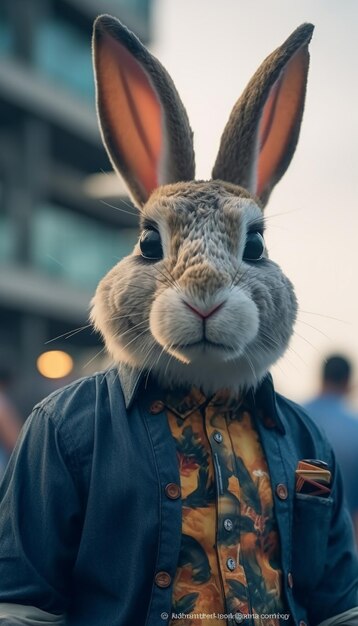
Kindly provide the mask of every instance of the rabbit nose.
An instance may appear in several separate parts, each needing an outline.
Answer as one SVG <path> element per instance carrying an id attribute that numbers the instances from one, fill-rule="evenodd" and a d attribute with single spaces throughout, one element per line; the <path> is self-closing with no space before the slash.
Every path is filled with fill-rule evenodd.
<path id="1" fill-rule="evenodd" d="M 205 311 L 194 306 L 190 304 L 187 301 L 183 300 L 184 304 L 197 315 L 204 320 L 206 320 L 223 306 L 225 302 L 224 301 L 206 310 Z"/>

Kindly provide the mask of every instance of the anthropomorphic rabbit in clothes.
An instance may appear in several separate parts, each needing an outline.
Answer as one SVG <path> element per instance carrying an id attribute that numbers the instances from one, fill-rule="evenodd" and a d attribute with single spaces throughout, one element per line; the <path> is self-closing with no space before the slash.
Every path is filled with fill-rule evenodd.
<path id="1" fill-rule="evenodd" d="M 235 106 L 225 129 L 210 181 L 195 180 L 192 134 L 184 107 L 167 72 L 130 31 L 110 16 L 101 16 L 94 25 L 94 49 L 98 110 L 103 139 L 115 169 L 122 175 L 140 212 L 140 236 L 132 254 L 116 265 L 101 282 L 93 299 L 92 318 L 116 364 L 113 369 L 75 382 L 37 405 L 25 426 L 1 486 L 0 527 L 0 625 L 66 624 L 73 626 L 220 626 L 225 624 L 339 626 L 358 625 L 357 570 L 350 521 L 343 504 L 341 476 L 328 442 L 301 408 L 275 393 L 268 370 L 286 349 L 292 333 L 297 307 L 293 287 L 276 263 L 269 258 L 265 245 L 263 210 L 273 188 L 288 167 L 297 144 L 304 104 L 312 25 L 304 24 L 264 61 Z"/>

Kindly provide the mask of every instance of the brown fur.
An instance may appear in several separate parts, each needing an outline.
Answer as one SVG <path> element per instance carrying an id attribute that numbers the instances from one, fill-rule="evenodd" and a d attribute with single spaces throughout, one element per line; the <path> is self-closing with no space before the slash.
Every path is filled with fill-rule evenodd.
<path id="1" fill-rule="evenodd" d="M 166 197 L 191 198 L 194 200 L 200 199 L 204 203 L 207 195 L 211 197 L 216 194 L 228 193 L 243 198 L 252 198 L 251 194 L 241 186 L 222 180 L 209 181 L 197 180 L 199 181 L 182 182 L 174 183 L 159 187 L 153 191 L 148 201 L 148 205 L 156 202 Z"/>
<path id="2" fill-rule="evenodd" d="M 116 134 L 109 121 L 108 110 L 114 101 L 113 94 L 117 81 L 116 74 L 118 70 L 114 62 L 108 76 L 109 67 L 102 67 L 101 58 L 103 47 L 108 45 L 108 38 L 112 38 L 125 47 L 140 65 L 149 78 L 155 93 L 154 97 L 158 99 L 163 110 L 167 133 L 168 153 L 166 164 L 167 183 L 192 180 L 195 176 L 195 161 L 192 134 L 187 114 L 171 78 L 163 66 L 141 43 L 138 38 L 116 19 L 110 16 L 104 15 L 97 18 L 94 24 L 93 45 L 94 66 L 96 71 L 97 91 L 97 103 L 103 139 L 111 158 L 113 165 L 126 181 L 138 206 L 143 205 L 147 198 L 140 181 L 136 179 L 128 166 L 126 151 L 130 151 L 130 145 L 121 150 L 114 139 Z M 126 130 L 120 127 L 121 121 L 120 110 L 115 113 L 120 133 Z M 108 86 L 108 95 L 106 91 L 106 82 Z"/>
<path id="3" fill-rule="evenodd" d="M 142 228 L 151 223 L 160 234 L 164 256 L 154 262 L 146 260 L 141 253 L 141 242 L 137 243 L 132 254 L 122 260 L 101 281 L 93 301 L 91 316 L 95 326 L 103 335 L 107 347 L 116 363 L 125 362 L 156 377 L 160 384 L 172 387 L 182 384 L 198 385 L 208 394 L 224 386 L 237 391 L 256 385 L 287 347 L 296 317 L 297 303 L 292 285 L 263 249 L 259 264 L 244 258 L 248 231 L 263 224 L 250 179 L 256 160 L 257 138 L 261 145 L 259 164 L 263 171 L 258 179 L 262 190 L 261 199 L 265 202 L 272 187 L 286 168 L 295 148 L 302 112 L 308 61 L 307 45 L 313 28 L 309 25 L 302 26 L 263 64 L 235 109 L 224 134 L 212 181 L 194 181 L 194 158 L 191 132 L 184 109 L 170 79 L 163 68 L 117 20 L 104 16 L 95 23 L 95 60 L 98 72 L 98 103 L 106 146 L 117 168 L 125 178 L 142 210 Z M 167 176 L 138 180 L 138 174 L 150 172 L 153 164 L 150 158 L 158 156 L 158 96 L 160 100 L 168 133 L 169 163 L 163 163 Z M 199 319 L 189 308 L 206 309 L 218 306 L 220 311 L 206 323 L 205 332 L 210 345 L 203 344 L 203 329 Z M 133 127 L 134 133 L 116 119 L 119 104 L 123 104 L 122 114 Z M 110 125 L 106 114 L 111 107 Z M 119 57 L 122 64 L 120 70 L 116 64 Z M 118 85 L 124 92 L 118 97 Z"/>
<path id="4" fill-rule="evenodd" d="M 97 82 L 97 102 L 103 138 L 113 164 L 126 181 L 137 204 L 142 207 L 156 187 L 156 197 L 160 194 L 186 193 L 186 187 L 174 185 L 173 191 L 167 184 L 193 180 L 195 173 L 192 133 L 186 112 L 171 78 L 157 59 L 150 54 L 133 33 L 114 18 L 104 15 L 95 20 L 93 41 L 94 59 Z M 234 184 L 231 193 L 243 195 L 243 187 L 259 200 L 262 207 L 266 204 L 272 189 L 287 169 L 296 147 L 303 113 L 309 59 L 308 46 L 313 30 L 312 24 L 303 24 L 293 32 L 289 38 L 263 62 L 234 107 L 222 137 L 219 153 L 212 174 L 213 178 Z M 135 90 L 138 80 L 141 85 L 141 94 Z M 205 192 L 198 182 L 197 193 Z"/>
<path id="5" fill-rule="evenodd" d="M 293 32 L 289 38 L 283 44 L 267 57 L 250 81 L 244 92 L 235 105 L 223 134 L 217 159 L 212 174 L 213 178 L 225 179 L 250 190 L 250 178 L 257 145 L 258 128 L 262 112 L 272 87 L 297 53 L 302 55 L 302 74 L 301 85 L 297 85 L 298 99 L 296 116 L 284 149 L 273 176 L 260 198 L 265 206 L 272 189 L 285 172 L 291 160 L 297 144 L 304 105 L 306 82 L 309 61 L 308 44 L 312 36 L 313 28 L 312 24 L 304 24 Z"/>

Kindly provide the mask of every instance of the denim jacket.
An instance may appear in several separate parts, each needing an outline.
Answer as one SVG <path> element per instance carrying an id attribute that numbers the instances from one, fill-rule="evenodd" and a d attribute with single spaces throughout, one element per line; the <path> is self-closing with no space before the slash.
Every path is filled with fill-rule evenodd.
<path id="1" fill-rule="evenodd" d="M 177 565 L 181 536 L 181 499 L 168 497 L 166 485 L 180 482 L 175 446 L 164 411 L 160 409 L 161 391 L 153 381 L 147 386 L 136 370 L 121 367 L 80 380 L 51 395 L 36 406 L 24 427 L 0 487 L 0 625 L 53 623 L 50 616 L 66 615 L 67 626 L 166 626 L 170 618 L 172 585 Z M 271 377 L 267 376 L 255 393 L 249 392 L 246 399 L 253 411 L 269 467 L 281 545 L 285 600 L 291 615 L 291 624 L 314 626 L 357 607 L 357 564 L 350 518 L 344 506 L 341 475 L 328 441 L 302 408 L 275 393 Z M 295 493 L 295 470 L 299 461 L 306 458 L 324 460 L 333 474 L 332 492 L 328 498 Z M 49 615 L 48 621 L 21 621 L 20 613 L 24 606 L 36 607 L 40 615 Z M 337 621 L 343 624 L 357 624 L 358 621 Z"/>

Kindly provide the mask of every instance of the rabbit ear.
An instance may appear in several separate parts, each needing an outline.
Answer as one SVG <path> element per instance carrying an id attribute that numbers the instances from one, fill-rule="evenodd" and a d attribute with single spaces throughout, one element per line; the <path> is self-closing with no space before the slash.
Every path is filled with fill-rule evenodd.
<path id="1" fill-rule="evenodd" d="M 310 24 L 303 24 L 293 32 L 289 38 L 264 61 L 251 80 L 233 109 L 223 134 L 219 151 L 212 175 L 214 179 L 218 178 L 242 186 L 258 197 L 264 206 L 274 186 L 285 172 L 293 156 L 298 139 L 304 106 L 309 59 L 308 47 L 314 27 Z"/>
<path id="2" fill-rule="evenodd" d="M 115 169 L 123 176 L 136 203 L 140 206 L 145 203 L 153 189 L 162 184 L 194 179 L 195 172 L 192 133 L 184 106 L 169 75 L 160 63 L 148 51 L 134 35 L 115 18 L 103 14 L 97 18 L 94 24 L 93 46 L 97 93 L 97 104 L 103 140 Z"/>

